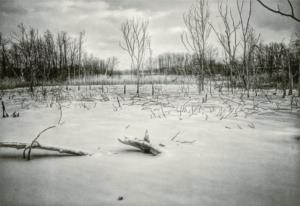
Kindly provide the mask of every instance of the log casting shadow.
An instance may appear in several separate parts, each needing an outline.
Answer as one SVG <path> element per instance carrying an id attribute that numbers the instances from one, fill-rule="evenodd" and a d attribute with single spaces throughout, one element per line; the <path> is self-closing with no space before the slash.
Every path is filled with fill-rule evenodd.
<path id="1" fill-rule="evenodd" d="M 49 159 L 60 158 L 64 158 L 69 157 L 67 158 L 73 157 L 77 157 L 78 159 L 78 156 L 71 155 L 69 154 L 51 153 L 40 153 L 36 152 L 31 155 L 32 156 L 32 160 L 43 159 Z M 3 160 L 15 160 L 22 161 L 26 161 L 28 160 L 24 159 L 23 160 L 22 153 L 0 153 L 0 161 Z"/>

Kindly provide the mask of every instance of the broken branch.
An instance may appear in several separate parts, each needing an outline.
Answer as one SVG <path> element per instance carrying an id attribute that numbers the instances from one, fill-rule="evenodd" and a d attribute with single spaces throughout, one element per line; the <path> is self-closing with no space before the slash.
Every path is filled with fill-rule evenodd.
<path id="1" fill-rule="evenodd" d="M 60 147 L 58 146 L 46 145 L 42 145 L 36 141 L 35 142 L 31 147 L 33 149 L 38 149 L 51 151 L 55 151 L 60 153 L 64 153 L 74 155 L 81 156 L 90 155 L 89 153 L 81 150 L 77 150 L 73 149 Z M 0 149 L 1 147 L 8 148 L 14 148 L 18 150 L 23 149 L 24 149 L 30 146 L 30 143 L 11 142 L 0 142 Z"/>
<path id="2" fill-rule="evenodd" d="M 139 139 L 132 140 L 125 137 L 125 139 L 124 140 L 118 139 L 118 141 L 124 144 L 129 145 L 131 146 L 139 149 L 145 153 L 147 153 L 155 155 L 155 156 L 161 153 L 160 149 L 154 148 L 154 146 L 147 142 L 143 140 L 137 140 Z"/>

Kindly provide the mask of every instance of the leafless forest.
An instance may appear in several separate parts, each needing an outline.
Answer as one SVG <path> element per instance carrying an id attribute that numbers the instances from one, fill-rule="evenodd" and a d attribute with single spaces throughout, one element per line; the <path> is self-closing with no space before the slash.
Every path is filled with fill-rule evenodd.
<path id="1" fill-rule="evenodd" d="M 183 26 L 177 36 L 177 42 L 184 50 L 157 53 L 155 33 L 151 29 L 152 19 L 130 15 L 114 26 L 120 38 L 114 42 L 120 54 L 126 55 L 127 63 L 113 53 L 107 58 L 88 50 L 89 33 L 82 27 L 78 33 L 44 29 L 23 23 L 21 17 L 13 31 L 4 31 L 5 19 L 0 22 L 0 95 L 2 115 L 0 122 L 0 205 L 230 205 L 300 205 L 300 27 L 299 0 L 281 0 L 276 2 L 259 0 L 196 0 L 185 3 L 187 7 L 178 20 Z M 254 20 L 257 7 L 263 11 L 266 18 L 278 18 L 288 22 L 296 28 L 276 41 L 266 41 L 268 36 L 258 30 Z M 3 17 L 10 12 L 7 2 L 3 0 Z M 82 1 L 69 0 L 74 7 Z M 182 0 L 177 0 L 173 4 L 184 5 Z M 136 1 L 125 1 L 129 4 Z"/>

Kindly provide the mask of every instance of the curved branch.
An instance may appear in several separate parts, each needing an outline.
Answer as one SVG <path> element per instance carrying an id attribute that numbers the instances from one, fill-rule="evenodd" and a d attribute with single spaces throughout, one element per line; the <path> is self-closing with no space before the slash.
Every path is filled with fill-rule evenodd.
<path id="1" fill-rule="evenodd" d="M 57 125 L 53 125 L 49 127 L 46 128 L 39 133 L 33 140 L 30 145 L 24 148 L 23 154 L 23 158 L 26 158 L 26 150 L 28 150 L 28 152 L 27 159 L 30 160 L 31 151 L 35 143 L 39 145 L 38 141 L 37 141 L 40 136 L 45 132 L 58 126 L 61 124 L 62 114 L 62 108 L 60 102 L 59 105 L 60 115 Z"/>
<path id="2" fill-rule="evenodd" d="M 274 13 L 279 14 L 283 16 L 289 17 L 300 23 L 300 18 L 296 17 L 294 13 L 294 8 L 291 2 L 289 1 L 291 0 L 287 0 L 289 4 L 291 11 L 291 13 L 286 13 L 282 12 L 279 8 L 279 5 L 277 9 L 278 10 L 272 9 L 272 8 L 268 6 L 260 0 L 257 0 L 263 7 L 270 11 Z"/>

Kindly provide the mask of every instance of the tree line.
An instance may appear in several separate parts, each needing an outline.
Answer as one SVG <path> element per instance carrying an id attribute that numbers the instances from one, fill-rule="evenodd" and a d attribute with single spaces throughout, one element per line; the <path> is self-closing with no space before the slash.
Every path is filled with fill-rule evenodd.
<path id="1" fill-rule="evenodd" d="M 62 81 L 69 80 L 73 78 L 85 78 L 89 75 L 99 74 L 112 75 L 118 63 L 118 59 L 114 57 L 103 59 L 90 55 L 83 50 L 85 32 L 80 32 L 78 37 L 71 36 L 66 32 L 59 32 L 55 34 L 48 30 L 41 34 L 37 29 L 19 24 L 16 31 L 7 36 L 0 33 L 0 77 L 3 78 L 8 77 L 17 79 L 21 82 L 26 82 L 33 86 L 51 81 Z"/>
<path id="2" fill-rule="evenodd" d="M 299 65 L 300 63 L 299 58 L 300 52 L 299 48 L 300 44 L 300 39 L 294 39 L 289 44 L 272 42 L 267 44 L 259 43 L 256 47 L 252 55 L 250 63 L 251 63 L 251 68 L 248 75 L 250 76 L 249 83 L 251 88 L 270 88 L 283 89 L 284 95 L 287 88 L 290 96 L 295 84 L 299 82 Z M 186 53 L 163 53 L 153 60 L 154 63 L 152 68 L 146 67 L 144 73 L 147 74 L 174 75 L 196 75 L 199 68 L 197 57 Z M 237 87 L 241 88 L 246 85 L 246 80 L 243 75 L 243 62 L 236 60 L 233 62 L 229 63 L 217 61 L 214 56 L 212 58 L 205 60 L 205 75 L 209 77 L 219 75 L 224 77 L 228 77 L 228 82 L 232 84 L 232 88 Z"/>

